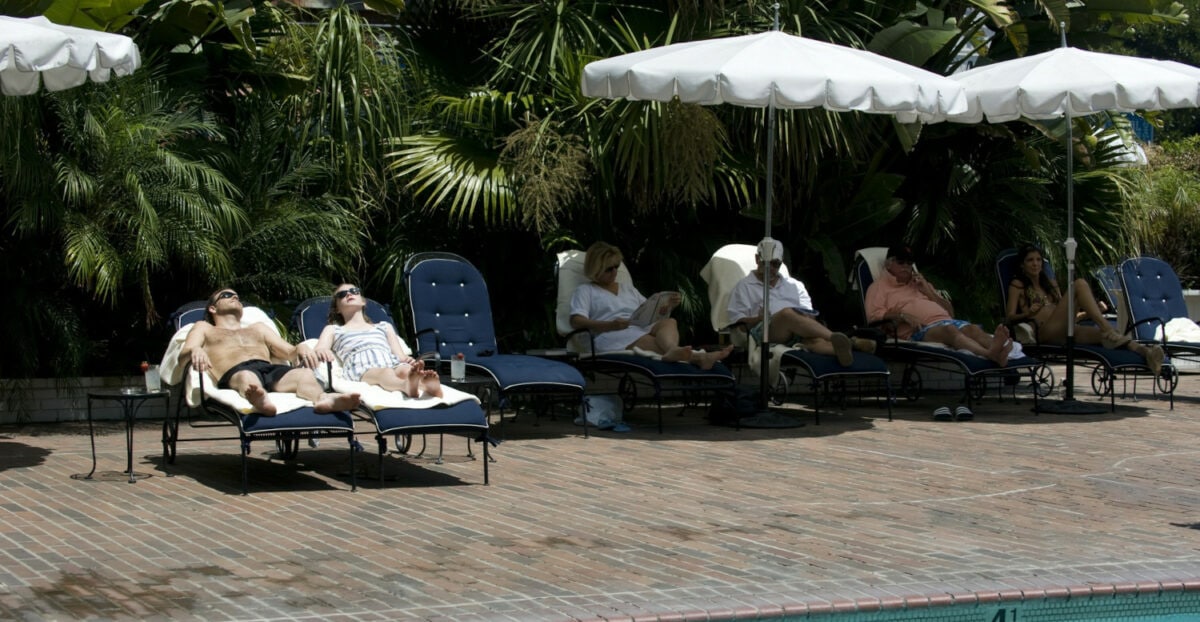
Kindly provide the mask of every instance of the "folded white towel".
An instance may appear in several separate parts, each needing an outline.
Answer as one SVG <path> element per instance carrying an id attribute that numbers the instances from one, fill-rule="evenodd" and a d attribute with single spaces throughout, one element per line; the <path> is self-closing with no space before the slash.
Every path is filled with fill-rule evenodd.
<path id="1" fill-rule="evenodd" d="M 1170 319 L 1165 326 L 1160 325 L 1156 328 L 1155 339 L 1161 341 L 1165 332 L 1167 341 L 1184 342 L 1200 342 L 1200 327 L 1191 319 L 1184 317 Z"/>
<path id="2" fill-rule="evenodd" d="M 856 257 L 861 257 L 867 265 L 872 277 L 872 281 L 878 280 L 887 254 L 887 247 L 870 247 L 861 249 L 856 252 Z M 851 274 L 851 283 L 855 282 L 855 275 Z"/>

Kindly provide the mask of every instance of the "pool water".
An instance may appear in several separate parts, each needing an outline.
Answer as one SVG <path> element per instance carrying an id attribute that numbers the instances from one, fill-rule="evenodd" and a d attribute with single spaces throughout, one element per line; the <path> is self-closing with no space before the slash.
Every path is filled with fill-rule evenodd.
<path id="1" fill-rule="evenodd" d="M 805 616 L 781 618 L 781 622 L 1057 622 L 1200 622 L 1200 592 L 1167 591 L 1154 593 L 1109 595 L 1081 598 L 1043 599 L 1020 602 L 957 605 L 912 609 L 830 614 L 814 614 Z"/>

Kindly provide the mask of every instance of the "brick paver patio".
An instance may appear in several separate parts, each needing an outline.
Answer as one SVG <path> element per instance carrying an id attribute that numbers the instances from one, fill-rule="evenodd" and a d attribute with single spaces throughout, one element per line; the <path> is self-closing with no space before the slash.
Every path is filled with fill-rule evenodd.
<path id="1" fill-rule="evenodd" d="M 138 482 L 72 480 L 91 466 L 86 424 L 30 425 L 0 428 L 0 618 L 24 620 L 93 619 L 295 620 L 304 619 L 413 620 L 732 619 L 796 613 L 1124 591 L 1200 589 L 1200 448 L 1200 377 L 1185 377 L 1173 412 L 1163 400 L 1120 401 L 1116 414 L 1080 416 L 1032 415 L 1029 401 L 981 404 L 974 422 L 936 423 L 928 414 L 953 398 L 936 396 L 898 406 L 894 423 L 874 407 L 856 407 L 796 430 L 737 430 L 704 425 L 698 411 L 669 417 L 665 434 L 655 433 L 650 413 L 640 413 L 632 434 L 598 433 L 588 440 L 568 421 L 509 422 L 485 487 L 480 463 L 466 459 L 463 439 L 447 439 L 447 463 L 397 457 L 387 461 L 393 477 L 383 489 L 372 479 L 350 492 L 344 441 L 324 440 L 318 449 L 302 449 L 298 465 L 265 460 L 273 448 L 262 442 L 252 446 L 251 496 L 241 497 L 236 442 L 182 443 L 176 465 L 163 465 L 158 424 L 138 423 L 134 467 L 153 476 Z M 101 471 L 125 467 L 122 426 L 109 422 L 97 439 Z M 365 434 L 363 460 L 374 474 L 374 444 Z"/>

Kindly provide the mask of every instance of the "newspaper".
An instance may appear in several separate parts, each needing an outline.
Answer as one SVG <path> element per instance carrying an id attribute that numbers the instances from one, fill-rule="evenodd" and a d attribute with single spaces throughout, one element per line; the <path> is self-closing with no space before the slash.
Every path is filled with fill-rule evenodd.
<path id="1" fill-rule="evenodd" d="M 675 291 L 663 291 L 654 294 L 647 298 L 632 314 L 629 319 L 630 325 L 644 327 L 669 316 L 675 305 L 674 302 L 680 294 Z"/>

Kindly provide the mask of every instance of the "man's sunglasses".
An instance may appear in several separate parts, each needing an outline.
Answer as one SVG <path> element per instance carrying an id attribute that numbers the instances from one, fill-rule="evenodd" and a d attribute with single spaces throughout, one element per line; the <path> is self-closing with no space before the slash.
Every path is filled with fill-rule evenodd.
<path id="1" fill-rule="evenodd" d="M 217 300 L 221 300 L 233 298 L 237 298 L 240 300 L 239 296 L 236 292 L 230 291 L 224 291 L 217 295 Z"/>
<path id="2" fill-rule="evenodd" d="M 350 295 L 360 295 L 361 293 L 360 289 L 356 287 L 355 287 L 339 291 L 335 293 L 335 299 L 341 300 L 345 298 Z"/>

